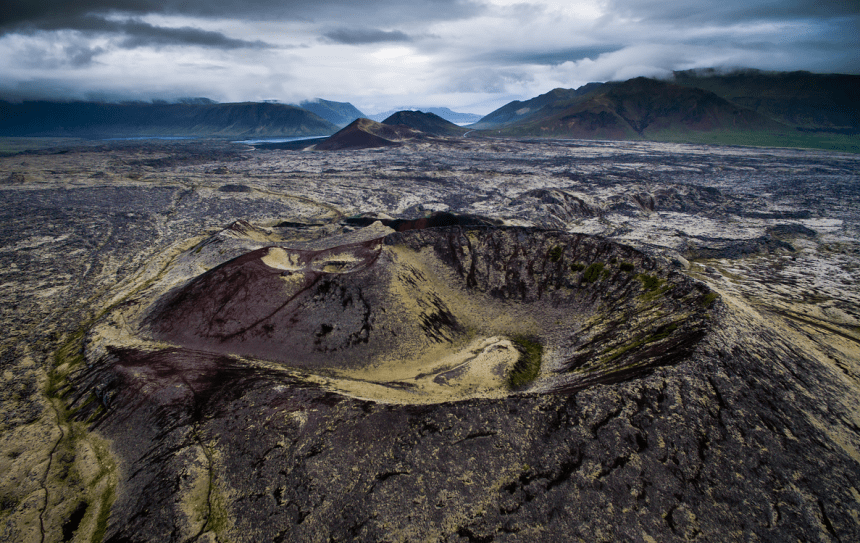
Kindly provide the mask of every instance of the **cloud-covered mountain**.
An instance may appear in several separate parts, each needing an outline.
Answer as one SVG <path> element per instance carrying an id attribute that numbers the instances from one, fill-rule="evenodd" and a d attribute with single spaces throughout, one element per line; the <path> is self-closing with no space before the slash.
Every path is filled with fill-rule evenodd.
<path id="1" fill-rule="evenodd" d="M 764 72 L 756 70 L 741 70 L 725 73 L 713 69 L 680 71 L 674 73 L 673 82 L 680 85 L 708 90 L 736 104 L 753 110 L 787 125 L 807 130 L 857 132 L 860 128 L 860 76 L 843 74 L 815 74 L 801 71 L 791 72 Z"/>
<path id="2" fill-rule="evenodd" d="M 335 125 L 304 109 L 294 106 L 272 103 L 182 103 L 176 104 L 150 103 L 42 102 L 0 103 L 0 135 L 9 136 L 127 137 L 146 136 L 239 137 L 279 137 L 328 135 L 338 130 Z"/>
<path id="3" fill-rule="evenodd" d="M 677 72 L 673 82 L 639 77 L 622 82 L 594 83 L 575 89 L 557 89 L 527 101 L 514 101 L 488 115 L 470 128 L 489 130 L 496 136 L 526 136 L 626 140 L 652 140 L 780 146 L 818 147 L 854 151 L 858 149 L 856 135 L 860 130 L 860 76 L 822 75 L 803 73 L 765 73 L 748 71 L 722 75 L 711 70 L 704 73 Z"/>
<path id="4" fill-rule="evenodd" d="M 344 127 L 359 118 L 367 116 L 349 102 L 336 102 L 317 98 L 309 101 L 302 101 L 299 106 L 340 127 Z"/>
<path id="5" fill-rule="evenodd" d="M 637 78 L 621 83 L 601 85 L 590 92 L 576 96 L 569 94 L 545 105 L 532 115 L 517 121 L 501 130 L 502 134 L 608 139 L 652 139 L 666 132 L 673 133 L 725 130 L 766 130 L 780 128 L 779 124 L 749 109 L 736 106 L 708 91 L 684 87 L 646 78 Z"/>

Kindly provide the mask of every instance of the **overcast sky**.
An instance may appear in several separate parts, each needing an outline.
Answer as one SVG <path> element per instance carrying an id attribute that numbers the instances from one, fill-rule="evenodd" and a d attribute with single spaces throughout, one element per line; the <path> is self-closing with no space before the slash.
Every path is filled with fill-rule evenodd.
<path id="1" fill-rule="evenodd" d="M 459 111 L 485 114 L 514 99 L 528 99 L 557 87 L 575 88 L 591 81 L 622 80 L 641 75 L 658 77 L 674 70 L 710 67 L 748 67 L 771 70 L 860 73 L 860 3 L 856 0 L 605 0 L 432 0 L 420 2 L 397 0 L 77 0 L 4 0 L 0 15 L 0 98 L 26 98 L 171 100 L 182 97 L 208 97 L 221 102 L 272 100 L 290 103 L 317 97 L 350 102 L 369 115 L 398 106 L 447 106 Z"/>

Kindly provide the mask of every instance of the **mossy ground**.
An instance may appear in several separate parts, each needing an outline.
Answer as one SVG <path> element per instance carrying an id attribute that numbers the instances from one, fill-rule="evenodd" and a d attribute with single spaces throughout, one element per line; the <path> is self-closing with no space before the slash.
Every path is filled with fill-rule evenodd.
<path id="1" fill-rule="evenodd" d="M 70 335 L 54 353 L 53 365 L 50 369 L 45 387 L 45 393 L 56 415 L 56 422 L 62 433 L 51 455 L 51 461 L 45 482 L 45 487 L 48 493 L 48 508 L 44 514 L 54 517 L 53 522 L 60 525 L 64 541 L 73 535 L 76 541 L 102 542 L 106 531 L 110 510 L 115 498 L 117 479 L 116 468 L 107 443 L 97 435 L 88 430 L 89 421 L 79 421 L 76 416 L 80 410 L 97 400 L 94 395 L 90 395 L 74 408 L 70 408 L 71 394 L 67 376 L 84 364 L 83 343 L 85 331 L 83 327 Z M 79 452 L 83 450 L 91 451 L 90 460 Z"/>
<path id="2" fill-rule="evenodd" d="M 520 336 L 512 338 L 512 341 L 520 351 L 521 355 L 508 375 L 507 384 L 510 389 L 519 389 L 528 385 L 536 379 L 540 371 L 543 352 L 543 346 L 532 338 Z"/>
<path id="3" fill-rule="evenodd" d="M 584 281 L 588 283 L 592 283 L 599 279 L 604 269 L 604 263 L 600 262 L 594 262 L 586 268 L 584 272 L 582 277 Z"/>
<path id="4" fill-rule="evenodd" d="M 659 341 L 669 337 L 673 332 L 679 328 L 681 322 L 674 322 L 667 325 L 662 326 L 653 334 L 643 337 L 614 349 L 610 349 L 607 353 L 610 355 L 602 362 L 605 364 L 613 361 L 619 358 L 623 355 L 629 352 L 634 351 L 645 345 Z"/>
<path id="5" fill-rule="evenodd" d="M 704 295 L 701 302 L 703 307 L 708 308 L 719 298 L 719 294 L 715 292 L 709 292 Z"/>

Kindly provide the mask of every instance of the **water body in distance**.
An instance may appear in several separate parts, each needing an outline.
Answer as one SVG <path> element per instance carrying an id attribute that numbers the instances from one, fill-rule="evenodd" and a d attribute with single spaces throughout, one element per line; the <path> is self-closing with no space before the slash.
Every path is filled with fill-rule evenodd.
<path id="1" fill-rule="evenodd" d="M 185 140 L 194 139 L 194 137 L 186 136 L 138 136 L 134 137 L 122 137 L 106 138 L 102 141 L 127 141 L 150 140 Z"/>
<path id="2" fill-rule="evenodd" d="M 318 136 L 316 137 L 301 136 L 297 137 L 271 138 L 254 139 L 235 141 L 232 143 L 241 143 L 251 145 L 294 142 L 299 141 L 313 141 L 327 138 L 329 136 Z"/>

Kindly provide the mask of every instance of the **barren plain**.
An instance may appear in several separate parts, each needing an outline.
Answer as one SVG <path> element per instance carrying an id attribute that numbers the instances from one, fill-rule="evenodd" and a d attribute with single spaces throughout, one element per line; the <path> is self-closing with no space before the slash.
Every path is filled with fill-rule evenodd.
<path id="1" fill-rule="evenodd" d="M 438 138 L 378 149 L 343 151 L 268 150 L 219 141 L 131 142 L 39 141 L 18 140 L 0 163 L 0 297 L 2 386 L 0 390 L 0 540 L 20 541 L 860 541 L 860 156 L 820 151 L 633 142 Z"/>

